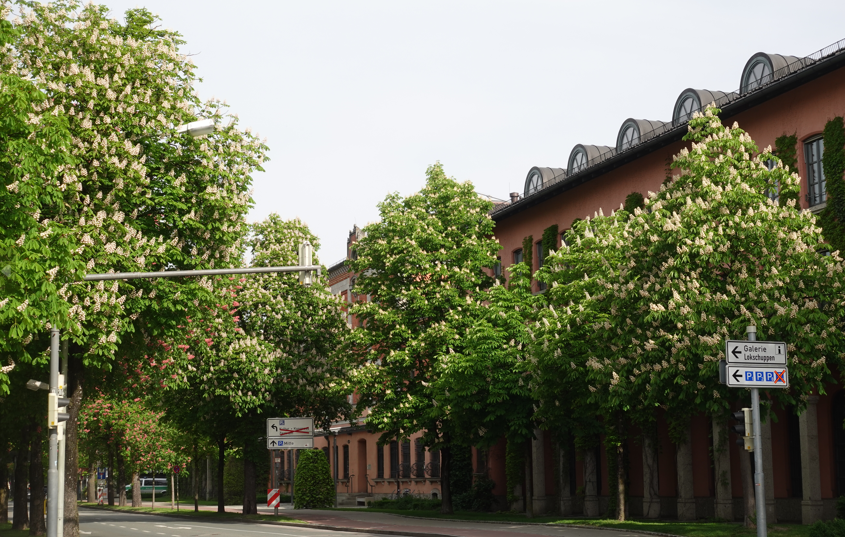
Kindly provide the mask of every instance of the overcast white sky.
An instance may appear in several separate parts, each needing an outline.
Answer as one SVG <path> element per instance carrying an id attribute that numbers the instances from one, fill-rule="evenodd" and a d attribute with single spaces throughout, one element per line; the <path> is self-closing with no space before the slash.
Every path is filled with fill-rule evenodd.
<path id="1" fill-rule="evenodd" d="M 327 264 L 343 257 L 348 230 L 378 219 L 377 205 L 391 190 L 410 195 L 422 186 L 426 167 L 439 160 L 451 177 L 474 182 L 477 191 L 505 199 L 510 191 L 520 191 L 531 166 L 563 167 L 575 143 L 614 145 L 618 129 L 626 118 L 669 120 L 676 97 L 687 87 L 727 91 L 737 90 L 744 62 L 757 51 L 804 56 L 845 37 L 845 2 L 716 1 L 443 1 L 97 0 L 110 6 L 116 19 L 127 9 L 141 5 L 160 15 L 164 26 L 181 32 L 204 80 L 199 89 L 202 98 L 214 96 L 227 100 L 242 122 L 268 140 L 271 160 L 255 178 L 253 221 L 277 211 L 283 218 L 301 217 L 321 239 L 320 261 Z"/>

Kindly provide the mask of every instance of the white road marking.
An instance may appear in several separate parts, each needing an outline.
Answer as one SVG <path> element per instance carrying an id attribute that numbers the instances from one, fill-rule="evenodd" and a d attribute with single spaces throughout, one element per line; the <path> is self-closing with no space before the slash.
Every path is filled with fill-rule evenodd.
<path id="1" fill-rule="evenodd" d="M 80 530 L 80 533 L 83 534 L 91 534 L 91 532 L 88 532 Z"/>

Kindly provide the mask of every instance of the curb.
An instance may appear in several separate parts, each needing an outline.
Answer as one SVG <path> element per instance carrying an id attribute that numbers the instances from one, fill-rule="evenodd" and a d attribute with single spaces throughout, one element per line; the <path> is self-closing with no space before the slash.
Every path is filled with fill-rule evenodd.
<path id="1" fill-rule="evenodd" d="M 229 521 L 244 522 L 254 524 L 267 524 L 280 526 L 329 530 L 343 532 L 366 533 L 382 535 L 395 535 L 413 537 L 457 537 L 454 535 L 448 534 L 430 533 L 407 531 L 385 530 L 374 528 L 357 528 L 337 526 L 333 526 L 322 524 L 315 524 L 307 522 L 299 523 L 259 520 L 232 517 L 224 520 Z M 161 516 L 181 519 L 186 520 L 212 520 L 216 522 L 222 522 L 211 517 L 193 516 L 182 515 L 174 513 L 154 513 L 133 511 L 116 509 L 110 509 L 106 507 L 80 505 L 79 509 L 87 509 L 111 512 Z M 412 518 L 424 518 L 422 517 L 409 517 Z"/>

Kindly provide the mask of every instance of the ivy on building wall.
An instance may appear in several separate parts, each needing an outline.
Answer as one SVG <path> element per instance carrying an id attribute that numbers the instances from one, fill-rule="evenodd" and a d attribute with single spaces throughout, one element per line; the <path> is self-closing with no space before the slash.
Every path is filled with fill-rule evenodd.
<path id="1" fill-rule="evenodd" d="M 515 486 L 523 484 L 525 458 L 525 451 L 523 447 L 512 442 L 508 441 L 506 445 L 506 478 L 507 500 L 509 506 L 521 499 L 515 495 Z"/>
<path id="2" fill-rule="evenodd" d="M 635 191 L 629 194 L 626 198 L 622 209 L 629 213 L 633 214 L 635 209 L 644 207 L 644 196 L 640 193 Z"/>
<path id="3" fill-rule="evenodd" d="M 529 235 L 524 238 L 522 243 L 523 255 L 523 262 L 533 271 L 533 246 L 534 242 L 533 235 Z"/>
<path id="4" fill-rule="evenodd" d="M 559 232 L 558 224 L 553 224 L 545 229 L 543 232 L 541 245 L 544 259 L 548 256 L 549 252 L 557 249 L 557 240 Z"/>
<path id="5" fill-rule="evenodd" d="M 790 172 L 798 173 L 797 158 L 797 134 L 787 135 L 785 134 L 775 139 L 775 147 L 773 152 L 781 161 L 784 167 L 789 169 Z M 799 201 L 797 192 L 795 193 L 789 193 L 779 194 L 779 200 L 781 204 L 785 203 L 790 199 L 794 199 L 797 207 Z"/>
<path id="6" fill-rule="evenodd" d="M 824 126 L 824 150 L 822 162 L 828 197 L 828 206 L 821 212 L 820 219 L 824 238 L 830 245 L 831 250 L 845 252 L 845 182 L 842 175 L 845 171 L 845 124 L 842 117 L 835 117 Z"/>

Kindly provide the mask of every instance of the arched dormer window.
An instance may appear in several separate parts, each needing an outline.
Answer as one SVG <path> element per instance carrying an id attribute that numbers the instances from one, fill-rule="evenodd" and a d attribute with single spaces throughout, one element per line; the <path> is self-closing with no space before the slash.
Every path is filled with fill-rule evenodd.
<path id="1" fill-rule="evenodd" d="M 576 173 L 586 168 L 588 163 L 587 155 L 583 148 L 576 148 L 572 153 L 568 165 L 568 170 L 572 173 Z"/>
<path id="2" fill-rule="evenodd" d="M 617 142 L 617 150 L 621 152 L 631 148 L 639 143 L 640 139 L 640 133 L 639 126 L 634 122 L 626 122 L 620 130 Z"/>
<path id="3" fill-rule="evenodd" d="M 681 96 L 676 106 L 673 116 L 675 125 L 687 122 L 692 118 L 693 114 L 701 109 L 701 104 L 697 94 L 689 92 Z"/>
<path id="4" fill-rule="evenodd" d="M 538 169 L 534 169 L 530 171 L 530 172 L 526 180 L 524 192 L 524 196 L 526 197 L 542 189 L 543 187 L 543 178 L 541 173 Z"/>
<path id="5" fill-rule="evenodd" d="M 742 93 L 754 90 L 766 84 L 772 80 L 772 66 L 766 57 L 760 57 L 746 70 L 742 86 Z"/>

